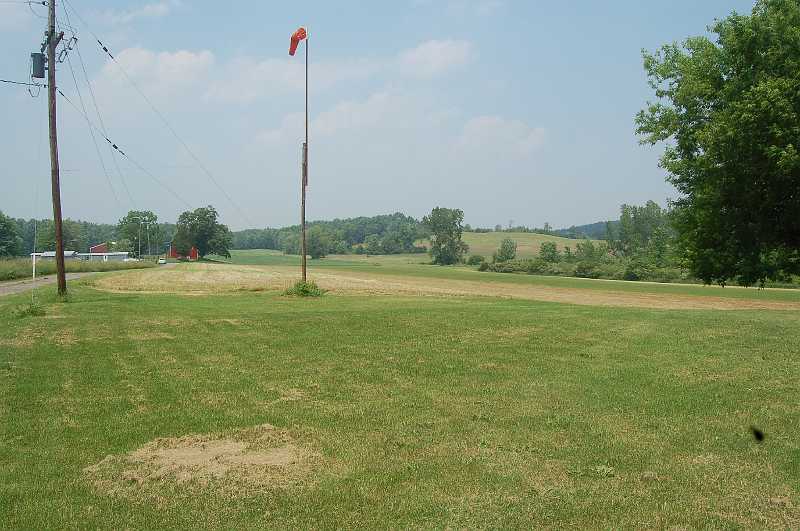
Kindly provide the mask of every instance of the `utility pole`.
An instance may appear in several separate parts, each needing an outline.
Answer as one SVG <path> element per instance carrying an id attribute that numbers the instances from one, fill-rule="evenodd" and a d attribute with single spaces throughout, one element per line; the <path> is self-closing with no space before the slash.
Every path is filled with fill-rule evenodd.
<path id="1" fill-rule="evenodd" d="M 65 273 L 63 233 L 60 190 L 59 163 L 57 141 L 56 73 L 57 58 L 56 53 L 56 47 L 62 36 L 56 36 L 55 27 L 56 20 L 55 13 L 55 6 L 56 0 L 48 0 L 48 30 L 46 38 L 48 61 L 48 93 L 49 115 L 49 136 L 51 167 L 51 184 L 55 235 L 58 294 L 62 296 L 66 295 L 67 289 Z"/>
<path id="2" fill-rule="evenodd" d="M 148 221 L 146 222 L 145 223 L 146 234 L 147 240 L 147 244 L 148 256 L 152 256 L 151 241 L 150 243 L 149 228 L 152 222 Z"/>

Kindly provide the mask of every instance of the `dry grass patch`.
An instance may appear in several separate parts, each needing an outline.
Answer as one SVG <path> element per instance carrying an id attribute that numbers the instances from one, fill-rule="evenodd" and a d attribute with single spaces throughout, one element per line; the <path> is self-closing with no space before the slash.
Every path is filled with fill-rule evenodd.
<path id="1" fill-rule="evenodd" d="M 166 340 L 174 340 L 175 336 L 164 332 L 154 331 L 138 331 L 129 334 L 128 338 L 133 341 L 143 341 Z"/>
<path id="2" fill-rule="evenodd" d="M 275 286 L 283 287 L 287 275 L 253 267 L 203 263 L 196 264 L 183 264 L 168 268 L 130 271 L 122 273 L 106 275 L 91 281 L 93 285 L 102 290 L 120 292 L 176 293 L 191 295 L 200 295 L 225 292 L 248 291 L 263 289 L 276 289 Z"/>
<path id="3" fill-rule="evenodd" d="M 324 291 L 340 295 L 375 295 L 499 297 L 596 306 L 603 306 L 693 310 L 713 309 L 722 310 L 763 309 L 800 310 L 800 303 L 769 300 L 736 299 L 723 297 L 617 291 L 610 284 L 608 290 L 571 288 L 526 284 L 375 274 L 369 272 L 335 271 L 312 271 L 312 278 Z M 240 266 L 221 264 L 200 263 L 182 265 L 166 269 L 139 270 L 107 275 L 93 281 L 96 288 L 108 291 L 121 292 L 176 293 L 190 295 L 232 293 L 244 291 L 284 291 L 297 280 L 297 268 L 285 266 Z"/>
<path id="4" fill-rule="evenodd" d="M 108 456 L 98 463 L 85 468 L 84 472 L 89 482 L 100 492 L 132 498 L 158 496 L 161 488 L 193 490 L 213 487 L 233 495 L 277 488 L 287 488 L 305 481 L 320 460 L 320 455 L 297 443 L 288 431 L 265 424 L 228 433 L 199 435 L 195 434 L 172 438 L 160 438 L 124 455 Z"/>

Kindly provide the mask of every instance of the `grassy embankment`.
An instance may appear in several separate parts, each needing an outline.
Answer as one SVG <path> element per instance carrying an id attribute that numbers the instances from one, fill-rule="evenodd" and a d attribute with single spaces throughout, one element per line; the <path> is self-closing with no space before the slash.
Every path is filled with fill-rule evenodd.
<path id="1" fill-rule="evenodd" d="M 564 247 L 570 247 L 574 253 L 576 245 L 581 240 L 570 239 L 557 236 L 533 233 L 512 232 L 514 233 L 500 232 L 478 233 L 464 232 L 462 238 L 469 246 L 469 255 L 483 255 L 487 260 L 491 260 L 492 254 L 497 250 L 504 239 L 509 238 L 517 242 L 517 258 L 533 258 L 538 256 L 541 244 L 545 242 L 555 242 L 559 251 L 563 253 Z"/>
<path id="2" fill-rule="evenodd" d="M 797 440 L 800 319 L 798 311 L 671 311 L 631 308 L 607 308 L 491 298 L 330 295 L 316 300 L 292 299 L 270 292 L 185 297 L 159 294 L 109 294 L 84 287 L 72 282 L 70 303 L 46 303 L 46 317 L 14 317 L 12 309 L 24 303 L 24 295 L 0 298 L 0 519 L 8 527 L 56 528 L 71 527 L 579 527 L 797 527 L 800 523 L 800 444 Z M 312 271 L 367 271 L 444 279 L 465 275 L 490 282 L 572 282 L 587 290 L 607 289 L 608 282 L 485 274 L 454 268 L 329 261 L 313 262 Z M 798 297 L 794 292 L 710 289 L 739 297 Z M 623 283 L 626 289 L 683 289 L 708 293 L 704 288 Z M 759 445 L 749 432 L 751 424 L 763 429 L 767 438 Z M 210 452 L 224 452 L 207 463 L 197 457 Z M 239 462 L 257 462 L 255 474 Z M 233 258 L 255 261 L 255 252 Z M 225 459 L 234 464 L 218 476 Z M 262 256 L 291 265 L 287 258 Z M 54 300 L 52 288 L 42 298 Z"/>
<path id="3" fill-rule="evenodd" d="M 66 260 L 65 265 L 66 272 L 96 272 L 146 268 L 155 266 L 155 262 L 144 261 L 138 262 L 109 262 L 74 260 Z M 0 259 L 0 281 L 13 280 L 31 278 L 32 274 L 32 264 L 30 258 L 21 258 L 17 259 Z M 54 260 L 37 260 L 37 275 L 50 275 L 56 273 L 56 265 Z"/>

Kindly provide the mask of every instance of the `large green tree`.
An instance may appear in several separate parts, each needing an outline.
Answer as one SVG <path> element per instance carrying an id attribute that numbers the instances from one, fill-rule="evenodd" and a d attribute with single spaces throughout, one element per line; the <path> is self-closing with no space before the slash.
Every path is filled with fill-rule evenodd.
<path id="1" fill-rule="evenodd" d="M 615 225 L 615 229 L 609 230 L 608 237 L 611 248 L 618 254 L 629 256 L 644 249 L 656 233 L 669 234 L 669 213 L 666 209 L 662 209 L 658 204 L 649 200 L 645 205 L 641 206 L 622 204 L 619 223 Z"/>
<path id="2" fill-rule="evenodd" d="M 750 15 L 733 14 L 708 28 L 717 38 L 693 37 L 681 44 L 666 45 L 654 54 L 644 53 L 645 68 L 657 100 L 637 115 L 637 128 L 646 143 L 666 142 L 667 147 L 660 162 L 682 196 L 674 203 L 675 225 L 679 234 L 679 243 L 695 275 L 705 281 L 723 283 L 733 278 L 746 285 L 789 274 L 800 274 L 800 87 L 800 5 L 796 0 L 757 0 Z"/>
<path id="3" fill-rule="evenodd" d="M 65 250 L 69 250 L 86 251 L 86 240 L 80 223 L 69 219 L 64 219 L 62 223 L 62 236 Z M 39 224 L 37 238 L 37 251 L 55 251 L 55 223 L 51 220 L 45 220 Z"/>
<path id="4" fill-rule="evenodd" d="M 161 249 L 163 236 L 158 220 L 157 215 L 151 211 L 129 211 L 127 215 L 118 221 L 117 228 L 117 237 L 121 242 L 126 241 L 130 242 L 130 249 L 122 249 L 133 253 L 138 254 L 141 245 L 142 254 L 158 253 Z"/>
<path id="5" fill-rule="evenodd" d="M 328 254 L 332 252 L 333 239 L 329 230 L 320 225 L 313 225 L 307 232 L 307 251 L 313 260 L 323 258 Z"/>
<path id="6" fill-rule="evenodd" d="M 513 240 L 509 238 L 502 239 L 502 242 L 498 249 L 493 256 L 494 262 L 506 262 L 515 258 L 517 250 L 517 243 Z"/>
<path id="7" fill-rule="evenodd" d="M 211 254 L 216 254 L 221 256 L 230 257 L 230 250 L 232 243 L 232 235 L 227 226 L 218 222 L 218 213 L 211 205 L 182 213 L 178 219 L 174 242 L 178 251 L 188 255 L 188 247 L 195 246 L 201 257 Z"/>
<path id="8" fill-rule="evenodd" d="M 7 256 L 16 256 L 22 253 L 22 240 L 17 231 L 17 225 L 13 219 L 4 215 L 0 210 L 0 257 Z"/>
<path id="9" fill-rule="evenodd" d="M 463 211 L 459 209 L 452 209 L 437 207 L 432 210 L 430 215 L 424 217 L 422 222 L 430 234 L 429 238 L 431 243 L 430 254 L 434 264 L 447 265 L 458 263 L 462 261 L 465 254 L 468 250 L 468 245 L 461 240 L 463 229 Z"/>

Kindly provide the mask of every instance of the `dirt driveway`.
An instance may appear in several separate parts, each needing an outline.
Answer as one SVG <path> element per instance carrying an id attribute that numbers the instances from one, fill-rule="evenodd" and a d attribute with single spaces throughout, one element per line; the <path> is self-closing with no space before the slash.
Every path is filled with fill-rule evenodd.
<path id="1" fill-rule="evenodd" d="M 46 285 L 56 283 L 56 275 L 47 275 L 45 276 L 37 277 L 35 282 L 31 279 L 22 280 L 18 281 L 0 282 L 0 297 L 23 292 Z M 67 273 L 66 277 L 68 281 L 80 278 L 93 273 Z"/>

